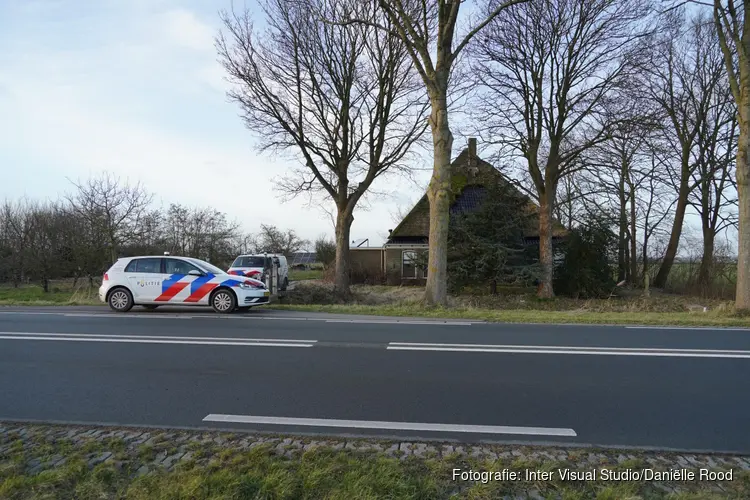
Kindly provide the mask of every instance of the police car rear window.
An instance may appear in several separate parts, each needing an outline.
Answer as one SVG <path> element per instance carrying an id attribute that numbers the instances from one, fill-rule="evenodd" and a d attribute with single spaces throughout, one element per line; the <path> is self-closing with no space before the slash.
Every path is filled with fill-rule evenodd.
<path id="1" fill-rule="evenodd" d="M 241 256 L 236 259 L 232 265 L 232 267 L 256 267 L 260 268 L 264 267 L 264 258 L 260 256 Z"/>

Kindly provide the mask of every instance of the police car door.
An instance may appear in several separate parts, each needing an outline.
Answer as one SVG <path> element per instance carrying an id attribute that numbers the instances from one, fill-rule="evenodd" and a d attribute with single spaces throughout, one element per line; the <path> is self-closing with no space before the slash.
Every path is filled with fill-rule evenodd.
<path id="1" fill-rule="evenodd" d="M 153 302 L 160 292 L 162 280 L 161 267 L 161 258 L 139 258 L 133 260 L 126 269 L 126 273 L 130 284 L 130 288 L 134 296 L 135 303 L 142 303 Z"/>
<path id="2" fill-rule="evenodd" d="M 210 291 L 215 287 L 213 275 L 207 274 L 186 260 L 174 258 L 165 258 L 165 273 L 162 288 L 162 295 L 159 299 L 160 302 L 164 301 L 174 304 L 186 305 L 191 304 L 207 304 Z"/>

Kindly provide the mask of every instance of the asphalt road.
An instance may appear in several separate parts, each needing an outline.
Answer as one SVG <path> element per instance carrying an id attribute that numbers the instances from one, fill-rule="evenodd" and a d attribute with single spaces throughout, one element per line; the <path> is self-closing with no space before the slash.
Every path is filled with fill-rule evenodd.
<path id="1" fill-rule="evenodd" d="M 135 309 L 127 314 L 114 314 L 103 308 L 0 308 L 0 420 L 22 420 L 333 434 L 484 442 L 563 443 L 684 450 L 750 453 L 750 330 L 739 329 L 489 324 L 477 322 L 312 314 L 263 310 L 223 317 L 193 309 L 148 311 Z"/>

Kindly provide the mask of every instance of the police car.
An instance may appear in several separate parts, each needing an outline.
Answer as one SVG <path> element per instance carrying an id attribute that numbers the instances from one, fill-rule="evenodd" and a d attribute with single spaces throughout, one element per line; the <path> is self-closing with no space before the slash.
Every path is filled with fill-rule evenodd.
<path id="1" fill-rule="evenodd" d="M 207 262 L 198 259 L 166 255 L 162 256 L 145 256 L 121 258 L 104 274 L 102 284 L 99 290 L 99 298 L 117 312 L 127 312 L 135 305 L 140 305 L 153 310 L 161 305 L 190 306 L 211 306 L 218 314 L 269 303 L 270 293 L 263 282 L 247 277 L 232 276 Z"/>

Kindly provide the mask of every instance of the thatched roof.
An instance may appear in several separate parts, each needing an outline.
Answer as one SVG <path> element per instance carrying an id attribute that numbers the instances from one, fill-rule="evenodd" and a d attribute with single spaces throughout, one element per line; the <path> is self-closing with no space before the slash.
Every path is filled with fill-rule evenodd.
<path id="1" fill-rule="evenodd" d="M 451 213 L 470 211 L 478 207 L 481 202 L 481 190 L 485 187 L 491 188 L 493 184 L 500 184 L 507 187 L 527 201 L 529 210 L 534 213 L 538 213 L 539 207 L 527 196 L 521 193 L 518 188 L 492 165 L 478 157 L 471 158 L 468 147 L 462 151 L 451 164 L 452 174 L 452 185 L 454 200 L 451 206 Z M 391 233 L 388 241 L 399 240 L 427 240 L 429 233 L 429 201 L 426 193 Z M 526 238 L 538 238 L 538 218 L 532 216 L 528 229 L 525 233 Z M 553 237 L 561 237 L 568 232 L 559 221 L 553 220 Z"/>

